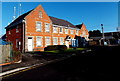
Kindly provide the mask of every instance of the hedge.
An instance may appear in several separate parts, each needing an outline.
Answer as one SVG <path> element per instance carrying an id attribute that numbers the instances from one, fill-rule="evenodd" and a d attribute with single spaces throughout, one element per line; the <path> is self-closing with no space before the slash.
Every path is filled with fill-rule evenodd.
<path id="1" fill-rule="evenodd" d="M 68 49 L 67 48 L 67 46 L 65 45 L 51 45 L 46 47 L 45 46 L 44 51 L 50 51 L 59 50 L 60 51 Z"/>

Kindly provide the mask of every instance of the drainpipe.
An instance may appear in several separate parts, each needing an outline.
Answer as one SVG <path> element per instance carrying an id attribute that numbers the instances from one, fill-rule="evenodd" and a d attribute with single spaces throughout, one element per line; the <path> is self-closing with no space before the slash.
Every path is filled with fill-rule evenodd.
<path id="1" fill-rule="evenodd" d="M 22 49 L 22 53 L 25 53 L 25 20 L 22 21 L 23 27 L 23 40 L 22 45 L 23 43 L 22 47 L 23 45 Z"/>

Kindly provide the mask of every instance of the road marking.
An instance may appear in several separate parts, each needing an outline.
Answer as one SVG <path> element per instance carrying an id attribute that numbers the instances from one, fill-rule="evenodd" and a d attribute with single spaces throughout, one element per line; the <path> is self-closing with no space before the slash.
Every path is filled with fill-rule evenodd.
<path id="1" fill-rule="evenodd" d="M 0 73 L 0 78 L 3 78 L 11 76 L 19 73 L 24 72 L 31 69 L 37 68 L 37 67 L 46 65 L 55 61 L 60 61 L 68 58 L 70 57 L 62 57 L 64 58 L 52 60 L 44 63 L 36 64 L 31 66 L 19 68 L 12 70 L 2 73 Z"/>
<path id="2" fill-rule="evenodd" d="M 18 74 L 18 73 L 26 71 L 32 69 L 36 68 L 38 66 L 28 66 L 30 67 L 19 68 L 18 67 L 16 71 L 16 69 L 11 71 L 9 71 L 3 74 L 1 74 L 0 78 L 4 78 L 12 75 Z M 18 69 L 19 69 L 19 70 L 18 71 Z"/>
<path id="3" fill-rule="evenodd" d="M 23 68 L 19 68 L 12 70 L 1 73 L 0 72 L 0 76 L 2 76 L 13 72 L 17 71 L 28 68 L 30 67 L 21 67 Z"/>

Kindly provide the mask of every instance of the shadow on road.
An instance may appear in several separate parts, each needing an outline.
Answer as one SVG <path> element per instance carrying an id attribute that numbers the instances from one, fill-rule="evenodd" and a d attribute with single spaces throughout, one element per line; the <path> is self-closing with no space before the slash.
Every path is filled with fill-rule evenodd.
<path id="1" fill-rule="evenodd" d="M 49 64 L 41 67 L 35 68 L 34 69 L 23 72 L 9 77 L 3 78 L 3 81 L 10 80 L 29 80 L 27 79 L 31 80 L 48 81 L 116 81 L 117 76 L 116 76 L 118 71 L 119 61 L 118 62 L 119 56 L 118 58 L 119 54 L 120 47 L 118 46 L 106 46 L 102 47 L 96 46 L 98 47 L 91 47 L 91 48 L 93 51 L 87 53 L 81 54 L 77 53 L 77 55 L 71 57 L 62 61 L 61 61 L 54 63 Z"/>

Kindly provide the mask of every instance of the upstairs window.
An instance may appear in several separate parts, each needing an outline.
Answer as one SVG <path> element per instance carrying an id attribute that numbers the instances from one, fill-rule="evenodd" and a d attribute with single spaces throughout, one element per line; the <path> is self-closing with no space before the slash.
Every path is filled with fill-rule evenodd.
<path id="1" fill-rule="evenodd" d="M 19 46 L 19 41 L 20 40 L 16 39 L 16 48 L 20 47 Z"/>
<path id="2" fill-rule="evenodd" d="M 63 28 L 60 27 L 60 33 L 62 33 L 63 32 Z"/>
<path id="3" fill-rule="evenodd" d="M 50 32 L 50 24 L 49 23 L 45 23 L 45 32 Z"/>
<path id="4" fill-rule="evenodd" d="M 9 36 L 11 33 L 10 29 L 8 32 Z"/>
<path id="5" fill-rule="evenodd" d="M 39 11 L 39 18 L 42 18 L 42 11 Z"/>
<path id="6" fill-rule="evenodd" d="M 17 25 L 16 29 L 16 33 L 20 32 L 19 31 L 18 27 L 19 28 Z"/>
<path id="7" fill-rule="evenodd" d="M 68 29 L 65 29 L 65 34 L 68 34 Z"/>
<path id="8" fill-rule="evenodd" d="M 41 36 L 37 36 L 36 39 L 36 47 L 41 47 L 42 45 L 42 37 Z"/>
<path id="9" fill-rule="evenodd" d="M 58 28 L 57 27 L 53 27 L 53 33 L 58 33 Z"/>
<path id="10" fill-rule="evenodd" d="M 41 32 L 42 30 L 42 23 L 39 21 L 37 21 L 36 24 L 36 31 L 37 31 Z"/>
<path id="11" fill-rule="evenodd" d="M 83 30 L 82 35 L 85 36 L 86 34 L 85 30 L 84 32 Z"/>
<path id="12" fill-rule="evenodd" d="M 74 30 L 70 30 L 70 33 L 73 34 L 74 34 Z"/>
<path id="13" fill-rule="evenodd" d="M 76 35 L 78 35 L 79 31 L 80 30 L 76 30 Z"/>

